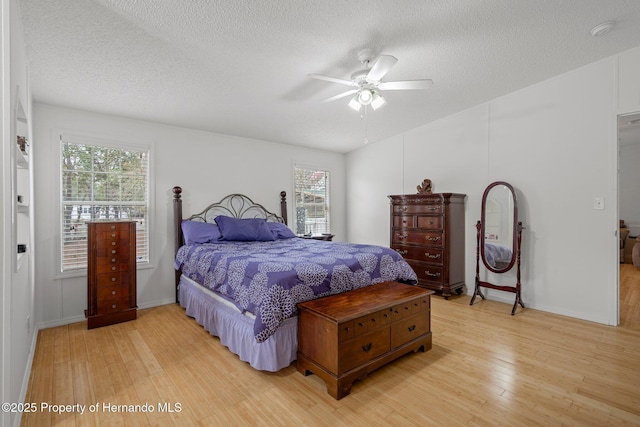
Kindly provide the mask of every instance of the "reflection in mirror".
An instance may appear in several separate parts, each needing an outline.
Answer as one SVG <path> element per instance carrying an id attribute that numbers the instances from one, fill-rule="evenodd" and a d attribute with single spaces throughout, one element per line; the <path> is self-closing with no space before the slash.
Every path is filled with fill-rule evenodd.
<path id="1" fill-rule="evenodd" d="M 484 244 L 481 249 L 482 259 L 487 268 L 495 272 L 504 272 L 509 270 L 513 267 L 515 259 L 515 225 L 517 221 L 517 215 L 515 195 L 510 185 L 506 183 L 496 182 L 486 188 L 483 200 L 481 224 L 483 228 Z"/>
<path id="2" fill-rule="evenodd" d="M 485 300 L 481 287 L 516 293 L 516 297 L 511 314 L 514 314 L 518 304 L 525 307 L 521 297 L 521 288 L 520 275 L 522 223 L 518 221 L 518 214 L 516 193 L 511 185 L 502 181 L 491 183 L 485 190 L 482 199 L 481 220 L 477 222 L 476 276 L 474 293 L 470 301 L 471 306 L 478 295 Z M 517 266 L 516 275 L 517 281 L 515 286 L 496 285 L 487 281 L 480 280 L 480 257 L 484 266 L 493 273 L 505 273 Z"/>

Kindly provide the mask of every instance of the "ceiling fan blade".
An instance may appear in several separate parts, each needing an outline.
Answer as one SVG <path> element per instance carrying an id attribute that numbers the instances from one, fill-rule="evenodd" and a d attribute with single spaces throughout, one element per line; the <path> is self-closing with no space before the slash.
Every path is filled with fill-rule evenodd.
<path id="1" fill-rule="evenodd" d="M 359 89 L 352 89 L 329 98 L 321 102 L 326 103 L 334 101 L 348 96 L 354 94 L 359 91 L 357 90 Z"/>
<path id="2" fill-rule="evenodd" d="M 433 81 L 430 79 L 426 79 L 422 80 L 414 80 L 402 81 L 386 82 L 382 82 L 377 86 L 381 90 L 424 90 L 428 89 L 433 85 Z"/>
<path id="3" fill-rule="evenodd" d="M 381 55 L 376 61 L 367 75 L 367 80 L 374 82 L 380 81 L 395 64 L 398 59 L 390 55 Z"/>
<path id="4" fill-rule="evenodd" d="M 308 76 L 315 79 L 327 81 L 340 84 L 351 86 L 356 86 L 357 84 L 350 80 L 346 80 L 332 77 L 318 74 L 309 74 Z"/>

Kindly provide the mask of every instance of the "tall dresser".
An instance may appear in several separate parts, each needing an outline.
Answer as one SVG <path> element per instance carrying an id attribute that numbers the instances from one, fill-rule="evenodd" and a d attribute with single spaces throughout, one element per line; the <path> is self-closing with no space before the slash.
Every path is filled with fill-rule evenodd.
<path id="1" fill-rule="evenodd" d="M 466 195 L 453 193 L 430 193 L 426 194 L 394 195 L 389 196 L 391 203 L 391 222 L 390 226 L 391 248 L 400 253 L 416 272 L 419 280 L 418 285 L 435 291 L 448 299 L 454 291 L 458 294 L 462 293 L 465 282 L 465 262 L 464 258 L 465 244 L 464 202 Z"/>
<path id="2" fill-rule="evenodd" d="M 134 221 L 88 222 L 88 307 L 85 313 L 88 320 L 88 329 L 100 327 L 136 319 L 137 315 L 136 288 L 136 230 Z"/>

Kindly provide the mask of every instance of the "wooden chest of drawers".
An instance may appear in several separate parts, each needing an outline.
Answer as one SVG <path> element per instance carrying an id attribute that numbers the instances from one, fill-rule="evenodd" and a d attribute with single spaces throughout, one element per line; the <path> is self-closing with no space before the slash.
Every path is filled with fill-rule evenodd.
<path id="1" fill-rule="evenodd" d="M 349 394 L 354 381 L 364 379 L 368 373 L 411 351 L 427 351 L 433 346 L 430 328 L 430 296 L 433 292 L 420 287 L 393 282 L 385 282 L 379 284 L 299 304 L 297 370 L 305 375 L 313 372 L 327 383 L 327 392 L 337 400 Z"/>
<path id="2" fill-rule="evenodd" d="M 465 284 L 465 266 L 464 255 L 465 247 L 464 194 L 446 193 L 395 195 L 389 196 L 391 203 L 391 222 L 390 226 L 391 248 L 400 253 L 416 272 L 419 280 L 419 285 L 440 293 L 447 299 L 454 291 L 461 293 Z"/>
<path id="3" fill-rule="evenodd" d="M 136 290 L 136 240 L 135 221 L 118 221 L 116 222 L 88 222 L 88 307 L 85 313 L 88 320 L 89 329 L 136 319 L 137 315 Z"/>

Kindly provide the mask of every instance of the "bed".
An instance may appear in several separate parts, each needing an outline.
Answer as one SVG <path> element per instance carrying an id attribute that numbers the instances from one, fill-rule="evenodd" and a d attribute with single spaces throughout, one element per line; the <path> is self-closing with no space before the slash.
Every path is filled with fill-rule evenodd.
<path id="1" fill-rule="evenodd" d="M 513 253 L 510 249 L 501 245 L 492 244 L 484 242 L 484 255 L 485 259 L 489 264 L 492 267 L 496 269 L 502 269 L 507 267 L 511 262 Z"/>
<path id="2" fill-rule="evenodd" d="M 205 211 L 183 218 L 180 186 L 173 188 L 175 242 L 176 246 L 176 302 L 212 335 L 219 337 L 221 343 L 255 369 L 274 372 L 288 366 L 296 359 L 297 345 L 297 303 L 359 288 L 386 281 L 396 281 L 409 284 L 417 284 L 417 277 L 409 265 L 398 253 L 386 247 L 307 239 L 295 236 L 287 226 L 286 192 L 280 192 L 281 215 L 274 214 L 242 194 L 231 194 L 208 206 Z"/>

